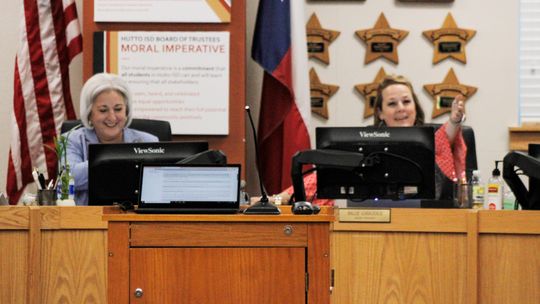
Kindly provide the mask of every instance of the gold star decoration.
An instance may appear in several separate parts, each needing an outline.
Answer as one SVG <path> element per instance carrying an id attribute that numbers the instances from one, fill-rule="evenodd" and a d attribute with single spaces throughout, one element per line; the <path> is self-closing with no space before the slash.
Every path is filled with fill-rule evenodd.
<path id="1" fill-rule="evenodd" d="M 339 36 L 340 32 L 332 30 L 323 29 L 316 14 L 312 14 L 306 26 L 307 38 L 307 46 L 308 54 L 309 58 L 315 58 L 328 65 L 330 61 L 329 56 L 329 52 L 328 48 L 330 43 L 331 43 Z"/>
<path id="2" fill-rule="evenodd" d="M 465 64 L 466 62 L 465 44 L 474 37 L 476 30 L 458 28 L 454 19 L 449 12 L 444 22 L 442 28 L 433 30 L 424 31 L 422 34 L 434 44 L 434 48 L 433 65 L 447 58 L 453 58 Z"/>
<path id="3" fill-rule="evenodd" d="M 362 95 L 364 96 L 365 101 L 364 114 L 364 118 L 368 118 L 374 114 L 374 106 L 377 95 L 377 89 L 379 85 L 386 75 L 385 70 L 381 67 L 375 78 L 372 83 L 368 83 L 355 85 L 355 89 Z"/>
<path id="4" fill-rule="evenodd" d="M 476 87 L 460 84 L 453 69 L 451 68 L 442 83 L 424 85 L 424 89 L 432 96 L 434 103 L 432 118 L 437 117 L 445 113 L 451 112 L 452 103 L 455 97 L 459 94 L 463 95 L 465 103 L 477 90 Z"/>
<path id="5" fill-rule="evenodd" d="M 356 35 L 367 44 L 367 50 L 365 58 L 365 64 L 369 63 L 381 57 L 385 58 L 396 64 L 399 63 L 397 48 L 398 44 L 408 35 L 408 31 L 390 28 L 390 26 L 384 14 L 381 13 L 373 29 L 360 30 L 356 31 Z"/>
<path id="6" fill-rule="evenodd" d="M 329 117 L 328 112 L 328 108 L 327 104 L 329 100 L 329 98 L 337 92 L 339 88 L 339 86 L 321 83 L 317 74 L 314 68 L 311 68 L 310 73 L 310 86 L 311 106 L 312 112 L 317 114 L 321 116 L 326 119 Z"/>

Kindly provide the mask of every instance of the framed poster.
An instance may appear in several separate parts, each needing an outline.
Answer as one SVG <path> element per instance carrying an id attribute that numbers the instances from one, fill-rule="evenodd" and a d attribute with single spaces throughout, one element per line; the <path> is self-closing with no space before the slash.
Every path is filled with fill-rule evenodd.
<path id="1" fill-rule="evenodd" d="M 158 1 L 154 0 L 94 0 L 94 22 L 135 22 L 200 23 L 227 23 L 231 21 L 231 12 L 232 0 L 162 0 Z"/>
<path id="2" fill-rule="evenodd" d="M 163 32 L 124 31 L 120 32 L 96 32 L 94 36 L 94 72 L 106 72 L 118 74 L 128 82 L 132 91 L 134 117 L 166 120 L 170 122 L 173 134 L 190 135 L 227 135 L 229 131 L 229 38 L 230 32 Z"/>

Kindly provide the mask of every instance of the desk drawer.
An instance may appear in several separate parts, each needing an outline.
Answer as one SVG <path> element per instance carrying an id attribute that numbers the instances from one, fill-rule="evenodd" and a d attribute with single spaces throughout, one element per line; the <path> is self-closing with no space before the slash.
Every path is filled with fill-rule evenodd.
<path id="1" fill-rule="evenodd" d="M 190 222 L 176 223 L 161 222 L 153 223 L 138 222 L 131 224 L 130 229 L 131 234 L 130 241 L 130 247 L 217 247 L 264 247 L 268 246 L 289 247 L 307 247 L 307 224 L 303 223 L 197 223 Z"/>

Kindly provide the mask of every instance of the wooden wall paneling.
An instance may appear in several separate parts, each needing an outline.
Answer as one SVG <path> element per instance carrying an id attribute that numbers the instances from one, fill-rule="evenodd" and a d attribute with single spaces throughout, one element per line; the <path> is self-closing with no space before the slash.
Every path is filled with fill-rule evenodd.
<path id="1" fill-rule="evenodd" d="M 305 265 L 305 248 L 253 248 L 247 247 L 207 248 L 136 248 L 130 250 L 131 269 L 130 278 L 130 300 L 134 303 L 284 303 L 296 304 L 305 303 L 304 281 Z M 136 298 L 132 292 L 137 288 L 142 288 L 144 295 L 140 298 Z"/>
<path id="2" fill-rule="evenodd" d="M 341 222 L 337 221 L 333 223 L 333 231 L 389 231 L 446 232 L 465 233 L 467 230 L 467 219 L 462 213 L 467 210 L 449 209 L 432 209 L 410 208 L 393 208 L 391 216 L 391 226 L 387 223 L 361 223 L 361 226 L 357 223 Z M 467 212 L 473 212 L 469 210 Z"/>
<path id="3" fill-rule="evenodd" d="M 159 246 L 257 246 L 261 247 L 268 246 L 273 246 L 306 247 L 308 240 L 307 224 L 303 223 L 265 223 L 264 225 L 251 223 L 228 223 L 226 227 L 221 223 L 202 223 L 198 222 L 178 223 L 165 223 L 161 222 L 156 224 L 148 223 L 131 223 L 131 247 L 143 246 L 141 247 Z M 292 235 L 287 235 L 283 232 L 286 226 L 292 227 L 294 231 Z M 256 235 L 252 231 L 257 231 Z"/>
<path id="4" fill-rule="evenodd" d="M 225 152 L 229 163 L 237 163 L 242 164 L 242 171 L 245 179 L 245 112 L 244 107 L 246 103 L 246 90 L 245 86 L 246 72 L 245 62 L 246 58 L 246 9 L 245 0 L 234 0 L 232 4 L 231 23 L 109 23 L 95 23 L 93 13 L 93 0 L 83 2 L 83 77 L 84 81 L 92 75 L 93 65 L 92 53 L 93 49 L 93 31 L 119 31 L 123 30 L 140 31 L 230 31 L 230 56 L 229 135 L 225 136 L 190 136 L 178 135 L 174 136 L 174 140 L 208 140 L 211 149 L 219 149 Z"/>
<path id="5" fill-rule="evenodd" d="M 478 213 L 471 212 L 466 214 L 467 220 L 467 263 L 466 286 L 466 295 L 467 303 L 472 304 L 478 303 L 478 276 L 479 272 L 478 263 L 478 240 L 479 242 L 478 233 Z"/>
<path id="6" fill-rule="evenodd" d="M 29 227 L 28 250 L 28 269 L 27 286 L 28 290 L 27 297 L 27 303 L 32 304 L 40 304 L 42 299 L 41 286 L 41 215 L 40 208 L 36 206 L 29 206 Z"/>
<path id="7" fill-rule="evenodd" d="M 479 286 L 478 303 L 518 303 L 531 304 L 540 302 L 540 212 L 528 210 L 512 211 L 496 211 L 484 210 L 478 212 L 479 238 L 478 258 L 479 275 L 478 282 Z"/>
<path id="8" fill-rule="evenodd" d="M 380 232 L 334 232 L 332 238 L 333 249 L 332 254 L 333 268 L 338 270 L 335 274 L 335 288 L 332 298 L 333 304 L 344 303 L 466 303 L 466 284 L 467 249 L 466 234 L 436 233 Z"/>
<path id="9" fill-rule="evenodd" d="M 19 206 L 0 206 L 0 230 L 27 230 L 29 225 L 29 208 L 22 208 Z"/>
<path id="10" fill-rule="evenodd" d="M 29 241 L 28 230 L 4 230 L 0 227 L 0 246 L 1 250 L 0 257 L 0 303 L 27 303 L 27 299 L 26 295 L 28 290 L 27 283 L 28 271 L 28 245 Z"/>
<path id="11" fill-rule="evenodd" d="M 107 285 L 108 303 L 129 303 L 129 280 L 125 279 L 129 277 L 129 222 L 109 222 L 108 227 L 108 245 L 107 254 L 108 258 L 107 263 L 108 270 L 107 281 Z"/>
<path id="12" fill-rule="evenodd" d="M 106 285 L 107 269 L 106 262 L 107 230 L 70 230 L 44 230 L 42 234 L 41 281 L 42 303 L 106 303 Z"/>
<path id="13" fill-rule="evenodd" d="M 479 303 L 488 303 L 492 304 L 507 303 L 536 304 L 540 302 L 540 239 L 538 235 L 529 235 L 485 234 L 480 236 L 479 245 L 479 257 L 478 257 L 480 273 L 479 278 Z"/>
<path id="14" fill-rule="evenodd" d="M 317 303 L 319 304 L 330 303 L 330 288 L 331 284 L 330 279 L 330 232 L 327 224 L 317 223 L 315 223 L 308 225 L 308 263 L 309 284 L 308 297 L 309 303 Z"/>

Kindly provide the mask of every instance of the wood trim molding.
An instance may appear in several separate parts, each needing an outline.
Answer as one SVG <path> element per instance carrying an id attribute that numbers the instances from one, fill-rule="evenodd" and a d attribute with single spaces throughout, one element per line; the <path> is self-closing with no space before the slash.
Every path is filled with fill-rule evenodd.
<path id="1" fill-rule="evenodd" d="M 540 143 L 540 124 L 525 124 L 520 127 L 509 127 L 509 150 L 526 151 L 528 150 L 528 143 Z"/>

